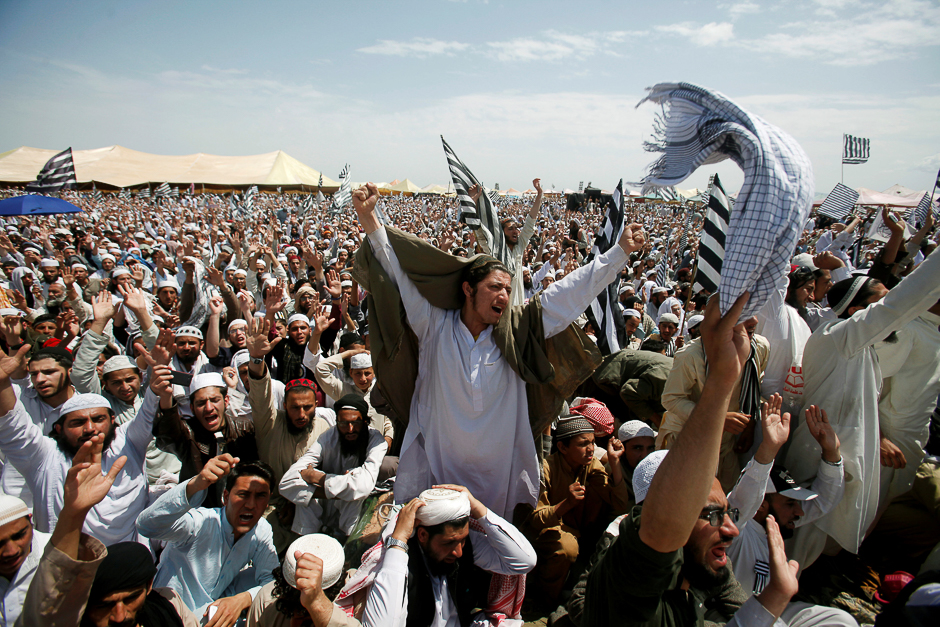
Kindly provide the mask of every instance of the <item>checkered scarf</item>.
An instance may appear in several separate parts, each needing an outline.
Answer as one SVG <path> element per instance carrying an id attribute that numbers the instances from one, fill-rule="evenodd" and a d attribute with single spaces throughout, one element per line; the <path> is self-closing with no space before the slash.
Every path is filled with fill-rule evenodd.
<path id="1" fill-rule="evenodd" d="M 778 279 L 787 272 L 790 260 L 812 206 L 814 183 L 811 161 L 792 137 L 755 115 L 749 113 L 722 95 L 687 83 L 661 83 L 649 89 L 649 94 L 640 104 L 648 100 L 663 106 L 655 125 L 653 141 L 644 143 L 647 151 L 664 153 L 651 166 L 643 182 L 644 194 L 655 188 L 678 185 L 700 166 L 730 158 L 743 170 L 745 178 L 731 214 L 719 287 L 721 312 L 726 313 L 745 290 L 752 293 L 742 315 L 742 320 L 757 313 L 769 298 Z"/>

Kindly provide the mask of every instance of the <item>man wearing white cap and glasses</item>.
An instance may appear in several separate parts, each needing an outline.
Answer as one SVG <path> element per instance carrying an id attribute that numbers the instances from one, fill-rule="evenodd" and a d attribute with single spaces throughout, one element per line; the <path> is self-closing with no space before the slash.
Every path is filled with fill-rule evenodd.
<path id="1" fill-rule="evenodd" d="M 363 397 L 369 407 L 369 414 L 372 426 L 382 433 L 389 447 L 391 448 L 394 432 L 390 419 L 375 410 L 370 400 L 370 394 L 376 385 L 376 381 L 370 352 L 363 348 L 354 348 L 320 360 L 316 365 L 315 377 L 325 394 L 335 401 L 347 394 L 357 394 Z M 349 378 L 352 382 L 345 381 L 337 375 L 337 371 L 342 371 L 346 359 L 349 359 Z"/>
<path id="2" fill-rule="evenodd" d="M 76 394 L 63 404 L 52 436 L 47 438 L 17 401 L 8 377 L 20 367 L 26 352 L 25 346 L 11 357 L 0 355 L 0 412 L 6 415 L 0 417 L 0 448 L 7 458 L 23 475 L 33 494 L 35 523 L 40 530 L 48 531 L 55 525 L 61 505 L 62 486 L 74 455 L 83 443 L 96 435 L 103 434 L 105 438 L 102 463 L 107 469 L 119 456 L 127 456 L 128 462 L 125 469 L 106 498 L 90 512 L 85 523 L 86 531 L 106 543 L 138 539 L 133 521 L 146 505 L 148 497 L 147 480 L 144 470 L 146 450 L 151 438 L 153 420 L 159 406 L 168 407 L 173 403 L 169 388 L 170 374 L 166 366 L 155 366 L 150 388 L 136 417 L 119 427 L 114 424 L 114 413 L 108 400 L 98 394 Z"/>
<path id="3" fill-rule="evenodd" d="M 440 485 L 423 492 L 400 511 L 393 532 L 385 538 L 385 553 L 368 597 L 362 621 L 366 627 L 402 627 L 408 624 L 454 627 L 489 618 L 479 613 L 473 616 L 473 608 L 487 608 L 490 582 L 493 573 L 504 575 L 525 575 L 536 565 L 536 552 L 520 531 L 483 505 L 464 486 Z"/>
<path id="4" fill-rule="evenodd" d="M 30 511 L 22 500 L 5 494 L 0 494 L 0 627 L 12 627 L 20 614 L 26 594 L 50 536 L 33 528 Z"/>

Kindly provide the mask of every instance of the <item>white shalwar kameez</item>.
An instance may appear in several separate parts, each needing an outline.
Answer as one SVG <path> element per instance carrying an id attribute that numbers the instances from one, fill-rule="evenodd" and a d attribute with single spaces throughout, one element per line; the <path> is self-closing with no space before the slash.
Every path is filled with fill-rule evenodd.
<path id="1" fill-rule="evenodd" d="M 517 503 L 535 504 L 539 493 L 539 466 L 529 419 L 525 383 L 511 368 L 494 341 L 491 327 L 487 327 L 475 340 L 460 318 L 460 310 L 445 310 L 431 306 L 403 271 L 382 227 L 368 235 L 378 261 L 397 285 L 407 314 L 407 321 L 419 339 L 419 364 L 409 423 L 403 440 L 395 488 L 395 501 L 404 503 L 435 484 L 452 483 L 466 486 L 477 499 L 500 516 L 510 518 Z M 627 262 L 627 253 L 618 245 L 544 290 L 541 297 L 543 326 L 546 339 L 559 334 L 585 310 L 590 300 L 614 279 Z"/>
<path id="2" fill-rule="evenodd" d="M 879 508 L 884 510 L 893 498 L 910 490 L 918 467 L 925 456 L 924 447 L 927 441 L 930 416 L 936 406 L 940 385 L 940 316 L 926 311 L 897 332 L 897 341 L 892 343 L 882 342 L 875 346 L 884 378 L 882 393 L 879 403 L 881 434 L 900 448 L 906 459 L 906 468 L 898 469 L 882 466 Z"/>
<path id="3" fill-rule="evenodd" d="M 807 566 L 822 552 L 827 534 L 847 551 L 856 552 L 877 513 L 880 477 L 879 399 L 882 387 L 882 373 L 874 346 L 893 332 L 903 327 L 922 314 L 940 298 L 940 255 L 932 255 L 880 301 L 856 312 L 851 318 L 827 322 L 814 332 L 806 345 L 803 356 L 803 370 L 805 375 L 804 406 L 816 405 L 825 410 L 832 426 L 840 440 L 845 476 L 845 496 L 833 510 L 804 530 L 807 554 L 793 557 Z M 803 420 L 793 433 L 785 465 L 798 483 L 804 484 L 816 475 L 820 448 Z M 811 531 L 815 531 L 815 538 L 810 541 Z"/>

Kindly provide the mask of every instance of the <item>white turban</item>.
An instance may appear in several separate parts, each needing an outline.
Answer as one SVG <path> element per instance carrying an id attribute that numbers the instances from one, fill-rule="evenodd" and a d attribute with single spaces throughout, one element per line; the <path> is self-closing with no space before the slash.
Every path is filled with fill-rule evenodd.
<path id="1" fill-rule="evenodd" d="M 295 322 L 302 322 L 309 326 L 310 322 L 309 318 L 305 314 L 295 313 L 288 318 L 287 324 L 288 328 Z"/>
<path id="2" fill-rule="evenodd" d="M 623 318 L 630 317 L 634 317 L 642 320 L 642 316 L 637 310 L 633 309 L 625 309 L 623 313 Z"/>
<path id="3" fill-rule="evenodd" d="M 117 278 L 124 275 L 131 275 L 131 271 L 124 267 L 117 267 L 112 272 L 112 278 L 116 279 Z"/>
<path id="4" fill-rule="evenodd" d="M 360 354 L 353 355 L 350 360 L 350 369 L 364 369 L 373 367 L 371 355 L 364 353 L 358 353 Z"/>
<path id="5" fill-rule="evenodd" d="M 282 564 L 282 573 L 286 582 L 296 589 L 296 573 L 297 561 L 294 555 L 297 550 L 303 553 L 309 553 L 321 559 L 323 563 L 322 582 L 321 589 L 325 590 L 336 584 L 342 574 L 345 557 L 343 546 L 335 539 L 325 534 L 311 534 L 300 537 L 289 546 Z"/>
<path id="6" fill-rule="evenodd" d="M 103 375 L 116 371 L 124 369 L 139 369 L 136 363 L 126 355 L 117 355 L 108 359 L 101 370 Z"/>
<path id="7" fill-rule="evenodd" d="M 104 397 L 98 394 L 89 393 L 87 394 L 75 394 L 61 405 L 59 414 L 61 418 L 74 411 L 92 408 L 101 408 L 112 409 L 109 401 Z"/>
<path id="8" fill-rule="evenodd" d="M 191 396 L 198 390 L 208 387 L 217 387 L 221 389 L 228 389 L 221 375 L 222 374 L 212 372 L 210 373 L 202 373 L 194 377 L 189 388 L 189 395 Z"/>
<path id="9" fill-rule="evenodd" d="M 235 328 L 243 326 L 247 328 L 248 324 L 246 320 L 240 318 L 236 318 L 230 322 L 227 329 L 227 333 L 231 333 Z"/>
<path id="10" fill-rule="evenodd" d="M 442 488 L 432 488 L 421 493 L 418 498 L 425 503 L 425 506 L 418 509 L 416 515 L 417 522 L 423 526 L 432 526 L 466 517 L 470 515 L 470 503 L 469 498 L 465 492 Z"/>
<path id="11" fill-rule="evenodd" d="M 639 463 L 634 471 L 633 480 L 633 488 L 636 499 L 636 503 L 640 504 L 645 498 L 653 478 L 668 450 L 658 450 L 650 454 Z"/>
<path id="12" fill-rule="evenodd" d="M 202 341 L 204 338 L 202 331 L 196 327 L 192 326 L 183 326 L 176 329 L 175 334 L 178 337 L 194 337 Z"/>

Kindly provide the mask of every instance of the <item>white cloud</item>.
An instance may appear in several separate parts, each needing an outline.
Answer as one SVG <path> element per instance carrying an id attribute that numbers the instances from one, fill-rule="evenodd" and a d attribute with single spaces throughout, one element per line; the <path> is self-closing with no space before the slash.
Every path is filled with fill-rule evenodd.
<path id="1" fill-rule="evenodd" d="M 723 5 L 727 8 L 733 19 L 745 14 L 752 14 L 760 12 L 761 8 L 758 4 L 749 0 L 742 1 L 729 5 Z"/>
<path id="2" fill-rule="evenodd" d="M 940 8 L 934 3 L 917 0 L 892 0 L 882 5 L 865 5 L 849 0 L 815 0 L 825 12 L 820 20 L 806 20 L 783 25 L 781 31 L 755 38 L 739 40 L 738 44 L 754 52 L 796 58 L 816 59 L 829 64 L 847 66 L 869 65 L 885 61 L 915 56 L 917 49 L 938 45 L 940 41 Z"/>
<path id="3" fill-rule="evenodd" d="M 359 49 L 356 51 L 371 54 L 391 55 L 395 56 L 424 58 L 429 56 L 444 55 L 452 56 L 456 53 L 465 51 L 469 48 L 469 44 L 453 41 L 445 41 L 434 39 L 417 37 L 409 41 L 380 40 L 377 44 Z"/>
<path id="4" fill-rule="evenodd" d="M 719 23 L 713 22 L 702 25 L 692 22 L 685 22 L 676 24 L 657 26 L 656 31 L 675 34 L 689 38 L 695 45 L 706 46 L 729 42 L 733 39 L 733 24 L 726 22 Z"/>

